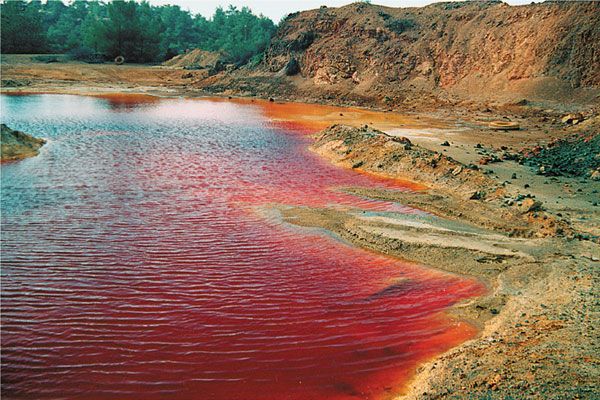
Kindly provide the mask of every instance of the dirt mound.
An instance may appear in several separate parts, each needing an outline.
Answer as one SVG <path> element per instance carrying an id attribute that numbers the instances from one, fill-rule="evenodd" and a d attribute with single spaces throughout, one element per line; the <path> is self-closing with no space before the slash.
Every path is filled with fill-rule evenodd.
<path id="1" fill-rule="evenodd" d="M 257 75 L 276 77 L 293 84 L 291 95 L 303 95 L 308 98 L 326 100 L 343 97 L 347 102 L 376 102 L 399 106 L 407 99 L 428 102 L 432 96 L 438 101 L 472 99 L 509 101 L 524 97 L 531 99 L 556 99 L 575 95 L 574 87 L 600 87 L 600 71 L 597 67 L 600 54 L 600 2 L 548 2 L 523 6 L 509 6 L 503 2 L 477 2 L 440 3 L 420 8 L 392 8 L 357 2 L 340 8 L 322 8 L 289 15 L 280 25 L 261 63 L 224 78 L 229 86 L 243 85 L 246 79 L 256 79 Z M 273 94 L 285 96 L 281 90 Z"/>
<path id="2" fill-rule="evenodd" d="M 46 142 L 44 139 L 39 139 L 25 133 L 11 129 L 4 124 L 0 124 L 1 136 L 1 161 L 12 161 L 34 156 L 38 154 L 40 149 Z"/>
<path id="3" fill-rule="evenodd" d="M 189 69 L 209 69 L 213 68 L 222 62 L 222 56 L 220 53 L 216 52 L 205 51 L 200 49 L 194 49 L 183 54 L 176 56 L 171 59 L 164 62 L 163 65 L 169 67 Z"/>

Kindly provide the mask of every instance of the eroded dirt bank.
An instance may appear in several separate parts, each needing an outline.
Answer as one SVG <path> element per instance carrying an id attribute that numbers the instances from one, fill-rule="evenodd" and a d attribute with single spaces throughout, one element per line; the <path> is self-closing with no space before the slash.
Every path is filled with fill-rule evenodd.
<path id="1" fill-rule="evenodd" d="M 504 184 L 480 167 L 465 164 L 439 152 L 414 144 L 408 139 L 364 127 L 333 126 L 316 135 L 312 150 L 343 167 L 359 169 L 384 176 L 413 180 L 428 185 L 429 189 L 418 192 L 403 192 L 356 188 L 342 189 L 361 196 L 396 201 L 430 213 L 411 215 L 385 212 L 280 207 L 285 221 L 302 226 L 324 228 L 359 246 L 428 265 L 455 273 L 476 276 L 489 285 L 488 295 L 466 304 L 459 304 L 451 312 L 461 319 L 467 319 L 482 328 L 480 337 L 453 350 L 420 368 L 413 382 L 400 398 L 476 398 L 488 396 L 495 398 L 593 398 L 598 395 L 597 381 L 599 376 L 597 353 L 600 344 L 595 330 L 598 325 L 597 305 L 600 247 L 597 232 L 600 215 L 598 207 L 590 203 L 582 207 L 592 216 L 586 227 L 539 201 L 534 194 L 522 195 L 520 189 Z M 582 180 L 593 187 L 598 186 L 592 176 L 593 170 Z M 514 162 L 513 170 L 521 174 L 530 168 Z M 571 207 L 569 199 L 560 199 L 559 207 Z"/>
<path id="2" fill-rule="evenodd" d="M 14 130 L 4 124 L 0 124 L 1 134 L 1 154 L 0 158 L 2 162 L 9 161 L 13 161 L 35 156 L 39 153 L 39 149 L 47 142 L 43 139 L 34 137 L 23 132 Z"/>

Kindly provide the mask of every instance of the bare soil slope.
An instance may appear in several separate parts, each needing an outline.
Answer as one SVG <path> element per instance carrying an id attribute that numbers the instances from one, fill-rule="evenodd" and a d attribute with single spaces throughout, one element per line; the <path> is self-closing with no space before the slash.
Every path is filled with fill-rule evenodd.
<path id="1" fill-rule="evenodd" d="M 308 98 L 326 100 L 342 96 L 347 100 L 362 103 L 382 102 L 392 106 L 401 104 L 408 98 L 418 94 L 424 103 L 465 99 L 484 101 L 509 101 L 523 97 L 544 100 L 568 100 L 597 101 L 598 92 L 583 89 L 600 87 L 600 1 L 585 2 L 549 2 L 515 7 L 499 2 L 438 3 L 422 8 L 391 8 L 363 3 L 356 3 L 340 8 L 322 8 L 289 15 L 281 24 L 261 64 L 242 68 L 233 74 L 224 74 L 220 80 L 205 83 L 214 90 L 234 89 L 262 95 L 294 93 Z"/>

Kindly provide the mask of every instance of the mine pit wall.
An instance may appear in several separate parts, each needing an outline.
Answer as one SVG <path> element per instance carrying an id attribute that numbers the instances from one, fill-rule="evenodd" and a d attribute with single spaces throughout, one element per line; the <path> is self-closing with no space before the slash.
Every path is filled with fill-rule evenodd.
<path id="1" fill-rule="evenodd" d="M 511 6 L 498 2 L 440 3 L 421 8 L 394 8 L 358 3 L 339 8 L 322 8 L 289 15 L 281 24 L 261 63 L 254 69 L 263 73 L 281 75 L 291 60 L 297 61 L 302 79 L 301 89 L 308 91 L 312 88 L 337 94 L 373 97 L 389 103 L 397 102 L 408 92 L 429 92 L 442 91 L 463 98 L 507 99 L 529 94 L 534 97 L 559 100 L 572 98 L 574 88 L 600 88 L 600 1 L 587 2 L 551 2 L 521 6 Z"/>

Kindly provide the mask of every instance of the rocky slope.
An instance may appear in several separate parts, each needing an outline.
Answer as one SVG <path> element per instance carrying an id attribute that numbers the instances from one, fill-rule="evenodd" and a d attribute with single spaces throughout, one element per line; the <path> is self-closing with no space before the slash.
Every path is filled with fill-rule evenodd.
<path id="1" fill-rule="evenodd" d="M 522 97 L 545 100 L 574 100 L 597 101 L 599 90 L 591 91 L 582 88 L 600 88 L 600 2 L 550 2 L 514 7 L 500 2 L 473 2 L 439 3 L 420 8 L 391 8 L 363 3 L 356 3 L 339 8 L 322 8 L 289 15 L 281 24 L 260 65 L 245 67 L 232 74 L 226 74 L 202 84 L 215 91 L 234 88 L 238 91 L 264 95 L 275 94 L 326 100 L 342 97 L 346 102 L 398 105 L 417 94 L 424 103 L 464 99 L 508 101 Z"/>
<path id="2" fill-rule="evenodd" d="M 47 142 L 44 139 L 36 138 L 23 132 L 14 130 L 4 124 L 0 124 L 1 136 L 1 161 L 11 161 L 25 158 L 35 156 L 39 153 L 39 149 Z"/>
<path id="3" fill-rule="evenodd" d="M 466 221 L 478 226 L 503 232 L 515 237 L 543 237 L 568 234 L 572 235 L 571 229 L 566 222 L 544 212 L 542 203 L 531 196 L 520 196 L 515 202 L 505 187 L 487 175 L 478 166 L 472 165 L 467 166 L 450 157 L 414 144 L 407 138 L 389 135 L 385 133 L 368 127 L 356 128 L 339 125 L 334 125 L 318 134 L 311 150 L 339 165 L 372 173 L 380 176 L 405 179 L 426 185 L 430 189 L 419 193 L 408 193 L 393 191 L 379 191 L 372 189 L 367 192 L 359 188 L 347 189 L 354 194 L 399 202 L 399 203 L 424 210 L 451 220 Z"/>

